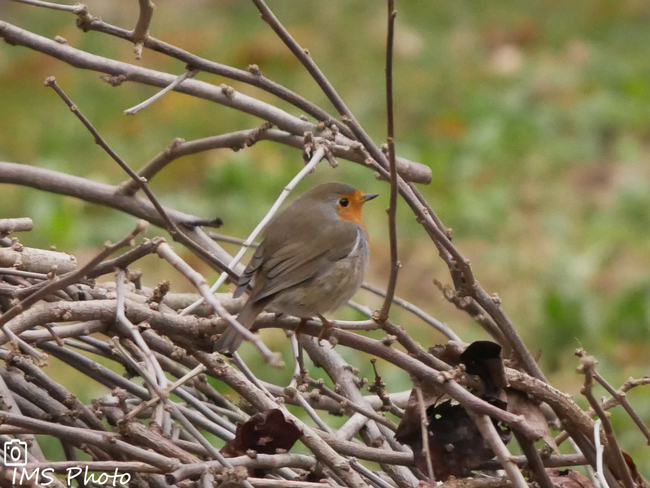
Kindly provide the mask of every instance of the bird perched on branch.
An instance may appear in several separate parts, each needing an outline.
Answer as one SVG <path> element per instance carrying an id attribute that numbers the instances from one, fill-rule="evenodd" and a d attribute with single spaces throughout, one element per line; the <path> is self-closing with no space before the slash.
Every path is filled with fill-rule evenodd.
<path id="1" fill-rule="evenodd" d="M 366 229 L 362 217 L 362 206 L 378 194 L 365 194 L 351 186 L 339 183 L 326 183 L 304 193 L 271 221 L 263 232 L 263 240 L 240 278 L 234 297 L 241 296 L 252 281 L 252 290 L 248 299 L 238 317 L 238 322 L 249 330 L 258 315 L 266 309 L 299 317 L 305 319 L 318 316 L 326 328 L 330 325 L 322 315 L 340 308 L 353 296 L 360 287 L 368 265 L 369 253 Z M 229 327 L 216 342 L 214 349 L 222 353 L 234 353 L 244 339 L 234 328 Z"/>

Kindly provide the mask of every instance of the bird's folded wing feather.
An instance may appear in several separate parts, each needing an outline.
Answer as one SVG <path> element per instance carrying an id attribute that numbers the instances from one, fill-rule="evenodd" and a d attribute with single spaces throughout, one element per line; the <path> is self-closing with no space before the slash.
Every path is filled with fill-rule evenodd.
<path id="1" fill-rule="evenodd" d="M 357 245 L 357 240 L 361 238 L 357 224 L 346 226 L 339 226 L 335 243 L 322 240 L 313 242 L 307 245 L 303 242 L 287 244 L 277 250 L 263 266 L 261 272 L 264 276 L 264 283 L 260 289 L 255 291 L 256 300 L 259 300 L 310 279 L 330 266 L 335 262 L 348 256 Z"/>
<path id="2" fill-rule="evenodd" d="M 265 250 L 265 243 L 262 243 L 257 249 L 241 276 L 240 276 L 236 290 L 233 294 L 233 298 L 237 298 L 244 293 L 256 272 L 259 269 L 263 262 Z"/>

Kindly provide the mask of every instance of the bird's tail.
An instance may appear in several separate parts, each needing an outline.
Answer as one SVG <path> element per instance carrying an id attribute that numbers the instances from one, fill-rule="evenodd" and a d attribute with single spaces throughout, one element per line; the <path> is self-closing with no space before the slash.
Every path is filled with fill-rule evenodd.
<path id="1" fill-rule="evenodd" d="M 224 332 L 214 345 L 214 351 L 224 354 L 233 354 L 239 347 L 243 341 L 243 337 L 233 326 L 228 326 Z M 266 301 L 260 301 L 254 302 L 249 299 L 240 313 L 237 317 L 238 322 L 247 329 L 250 329 L 258 315 L 263 311 L 266 305 Z"/>

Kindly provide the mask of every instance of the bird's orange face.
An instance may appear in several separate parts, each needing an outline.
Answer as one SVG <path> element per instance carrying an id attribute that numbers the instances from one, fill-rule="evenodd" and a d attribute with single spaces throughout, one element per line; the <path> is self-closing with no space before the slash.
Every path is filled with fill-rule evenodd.
<path id="1" fill-rule="evenodd" d="M 362 210 L 363 204 L 379 195 L 376 194 L 365 194 L 358 190 L 348 194 L 341 195 L 337 201 L 337 214 L 342 220 L 346 220 L 358 223 L 365 228 L 365 224 L 362 217 Z"/>

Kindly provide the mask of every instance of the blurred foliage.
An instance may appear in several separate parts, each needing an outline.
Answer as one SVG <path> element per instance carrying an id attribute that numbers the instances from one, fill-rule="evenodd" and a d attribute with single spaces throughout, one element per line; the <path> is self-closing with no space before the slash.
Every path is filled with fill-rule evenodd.
<path id="1" fill-rule="evenodd" d="M 578 396 L 582 378 L 575 373 L 574 348 L 582 346 L 601 360 L 601 373 L 617 386 L 628 377 L 648 374 L 650 320 L 650 64 L 648 60 L 650 5 L 646 0 L 595 0 L 515 2 L 436 1 L 398 1 L 395 72 L 397 152 L 432 167 L 434 182 L 422 190 L 445 223 L 455 230 L 455 243 L 473 263 L 475 274 L 489 293 L 496 292 L 532 351 L 541 350 L 541 362 L 553 385 Z M 42 87 L 43 78 L 53 75 L 117 152 L 136 169 L 165 148 L 173 138 L 194 139 L 259 125 L 260 121 L 232 110 L 172 93 L 132 118 L 121 113 L 158 90 L 128 83 L 113 89 L 94 73 L 79 70 L 26 49 L 4 45 L 0 50 L 0 160 L 32 164 L 115 184 L 126 178 L 52 92 Z M 379 142 L 385 134 L 384 80 L 385 8 L 382 2 L 333 0 L 328 2 L 270 1 L 270 5 L 300 43 L 307 48 L 368 132 Z M 214 151 L 178 160 L 152 182 L 163 203 L 203 217 L 222 216 L 225 233 L 246 237 L 302 162 L 298 151 L 262 142 L 244 152 Z M 207 58 L 243 69 L 254 62 L 267 76 L 329 109 L 329 104 L 308 75 L 263 22 L 251 3 L 237 0 L 175 2 L 158 0 L 151 35 Z M 132 219 L 111 210 L 32 190 L 1 186 L 2 217 L 32 216 L 36 230 L 19 238 L 27 245 L 57 247 L 85 258 L 106 239 L 118 240 L 134 224 Z M 404 204 L 399 210 L 401 274 L 397 293 L 453 326 L 466 341 L 485 336 L 470 319 L 447 304 L 432 284 L 433 277 L 448 283 L 446 268 Z M 299 187 L 299 191 L 334 178 L 383 195 L 366 209 L 373 256 L 368 281 L 384 285 L 388 274 L 388 246 L 385 213 L 389 188 L 359 166 L 345 163 L 335 170 L 323 165 Z M 75 29 L 73 15 L 4 3 L 3 19 L 46 36 L 63 35 L 72 46 L 135 64 L 130 43 Z M 90 12 L 108 22 L 131 29 L 136 17 L 137 2 L 88 0 Z M 612 416 L 624 445 L 648 477 L 650 469 L 643 438 L 625 415 L 618 411 Z M 418 341 L 431 345 L 443 338 L 397 309 L 394 316 Z M 197 78 L 216 84 L 225 83 L 296 114 L 293 108 L 256 89 L 201 73 Z M 146 51 L 140 65 L 177 74 L 183 71 L 182 63 Z M 650 393 L 641 390 L 628 395 L 646 420 L 650 420 Z M 389 385 L 404 385 L 403 373 L 378 364 Z M 152 269 L 144 271 L 150 286 L 163 276 L 152 260 Z M 268 334 L 273 347 L 289 351 L 281 335 Z M 358 299 L 376 307 L 381 301 L 361 291 Z M 362 374 L 373 377 L 367 358 L 362 359 Z M 174 285 L 179 291 L 191 288 L 179 278 Z M 212 277 L 207 268 L 193 258 L 192 263 Z"/>

